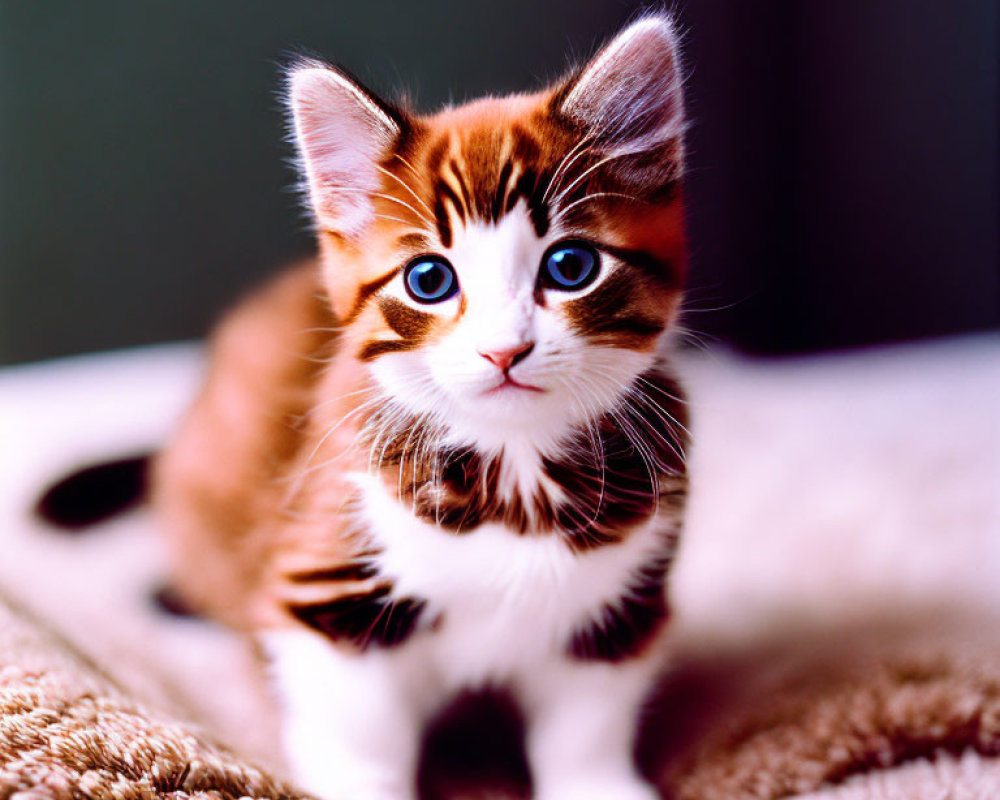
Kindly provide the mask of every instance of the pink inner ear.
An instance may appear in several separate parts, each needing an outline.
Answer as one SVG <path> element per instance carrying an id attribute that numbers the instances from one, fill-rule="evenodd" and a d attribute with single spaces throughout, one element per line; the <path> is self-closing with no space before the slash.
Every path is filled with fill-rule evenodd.
<path id="1" fill-rule="evenodd" d="M 620 148 L 637 152 L 655 148 L 683 132 L 683 103 L 675 34 L 671 22 L 665 17 L 651 15 L 630 26 L 601 51 L 585 69 L 563 103 L 562 111 L 580 120 Z"/>
<path id="2" fill-rule="evenodd" d="M 392 146 L 399 132 L 397 124 L 383 112 L 377 102 L 347 78 L 331 68 L 317 65 L 297 69 L 291 73 L 289 99 L 297 141 L 314 211 L 320 226 L 350 235 L 358 233 L 372 218 L 372 207 L 368 193 L 378 190 L 380 180 L 377 165 Z"/>

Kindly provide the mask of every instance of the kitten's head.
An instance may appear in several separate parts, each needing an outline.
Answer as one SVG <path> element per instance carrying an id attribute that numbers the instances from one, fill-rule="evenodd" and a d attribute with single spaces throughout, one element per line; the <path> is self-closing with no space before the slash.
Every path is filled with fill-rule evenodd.
<path id="1" fill-rule="evenodd" d="M 495 448 L 519 433 L 539 445 L 558 440 L 569 427 L 608 412 L 656 360 L 658 344 L 676 315 L 684 266 L 681 195 L 683 112 L 676 37 L 669 19 L 649 15 L 627 28 L 586 65 L 565 80 L 536 94 L 484 99 L 428 116 L 417 116 L 378 99 L 341 70 L 308 60 L 290 72 L 289 93 L 294 129 L 320 241 L 325 280 L 335 312 L 346 327 L 345 341 L 369 367 L 386 396 L 408 411 L 443 423 L 456 441 Z"/>

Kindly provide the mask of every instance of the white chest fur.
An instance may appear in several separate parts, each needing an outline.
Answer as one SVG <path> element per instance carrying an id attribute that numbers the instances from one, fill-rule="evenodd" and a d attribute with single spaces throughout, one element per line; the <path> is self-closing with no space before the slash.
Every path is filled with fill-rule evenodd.
<path id="1" fill-rule="evenodd" d="M 365 517 L 379 550 L 379 573 L 394 582 L 394 595 L 425 600 L 424 626 L 437 620 L 433 633 L 416 636 L 413 642 L 445 682 L 463 684 L 503 679 L 524 668 L 561 657 L 576 628 L 598 615 L 606 603 L 617 603 L 639 569 L 663 553 L 662 520 L 651 518 L 622 542 L 575 554 L 560 537 L 551 533 L 518 534 L 499 524 L 484 524 L 468 534 L 455 534 L 415 518 L 377 479 L 359 476 Z"/>
<path id="2" fill-rule="evenodd" d="M 618 604 L 641 570 L 663 558 L 665 519 L 654 516 L 620 542 L 577 554 L 554 534 L 518 534 L 498 524 L 484 524 L 465 534 L 456 534 L 417 519 L 378 479 L 364 474 L 357 478 L 366 525 L 379 550 L 378 573 L 393 582 L 393 596 L 425 602 L 417 631 L 400 646 L 355 652 L 335 647 L 321 635 L 304 629 L 275 630 L 261 636 L 285 711 L 285 747 L 297 778 L 321 797 L 336 798 L 364 796 L 384 800 L 412 797 L 412 777 L 422 724 L 457 690 L 493 685 L 511 690 L 530 717 L 529 753 L 536 772 L 539 797 L 620 798 L 624 800 L 653 800 L 654 795 L 634 777 L 630 756 L 636 714 L 658 667 L 656 658 L 633 658 L 620 663 L 582 662 L 568 657 L 567 649 L 575 631 L 605 613 L 606 604 Z M 582 785 L 562 791 L 583 773 Z"/>

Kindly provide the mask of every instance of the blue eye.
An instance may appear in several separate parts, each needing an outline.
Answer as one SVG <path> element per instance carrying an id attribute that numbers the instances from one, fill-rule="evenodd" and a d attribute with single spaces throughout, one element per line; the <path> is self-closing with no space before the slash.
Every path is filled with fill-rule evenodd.
<path id="1" fill-rule="evenodd" d="M 591 246 L 582 242 L 561 242 L 552 247 L 543 258 L 541 274 L 540 278 L 543 284 L 550 288 L 566 291 L 573 291 L 581 289 L 588 285 L 596 278 L 599 271 L 599 257 L 597 251 Z"/>
<path id="2" fill-rule="evenodd" d="M 452 297 L 458 290 L 458 282 L 453 267 L 440 256 L 422 256 L 412 261 L 406 266 L 404 274 L 404 284 L 409 295 L 419 303 L 437 303 Z"/>

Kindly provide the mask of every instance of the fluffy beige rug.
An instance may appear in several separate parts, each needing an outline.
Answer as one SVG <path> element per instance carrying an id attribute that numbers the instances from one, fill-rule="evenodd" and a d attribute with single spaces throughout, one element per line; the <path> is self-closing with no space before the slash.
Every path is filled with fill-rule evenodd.
<path id="1" fill-rule="evenodd" d="M 929 799 L 1000 798 L 1000 626 L 1000 367 L 1000 337 L 984 337 L 782 363 L 751 363 L 720 353 L 687 357 L 685 367 L 694 407 L 693 493 L 689 520 L 672 587 L 676 612 L 676 651 L 641 742 L 643 762 L 669 795 L 678 798 Z M 74 647 L 122 687 L 111 700 L 132 720 L 106 741 L 119 743 L 129 725 L 155 736 L 168 727 L 188 743 L 173 750 L 178 764 L 194 762 L 206 740 L 161 721 L 180 718 L 279 775 L 273 709 L 243 644 L 212 624 L 166 616 L 149 599 L 164 578 L 153 523 L 142 509 L 76 536 L 47 528 L 32 515 L 34 499 L 53 478 L 89 462 L 155 447 L 192 393 L 200 368 L 197 348 L 176 345 L 7 370 L 0 382 L 0 589 L 65 637 L 66 645 L 41 636 L 58 667 L 58 691 L 36 682 L 52 680 L 53 668 L 26 664 L 18 648 L 0 642 L 5 670 L 0 692 L 28 691 L 44 708 L 48 691 L 78 692 L 61 659 Z M 433 741 L 421 785 L 426 796 L 503 796 L 527 791 L 516 753 L 482 735 L 485 762 L 447 729 Z M 33 772 L 11 773 L 11 731 L 0 726 L 0 775 L 21 775 L 0 792 L 6 798 L 16 783 L 30 798 L 61 796 Z M 247 779 L 250 794 L 283 791 L 234 757 L 221 754 L 221 780 Z M 155 757 L 131 776 L 145 787 L 136 797 L 164 796 L 185 767 L 157 767 L 168 783 L 151 778 Z M 78 796 L 115 797 L 98 783 Z M 128 698 L 138 698 L 154 711 L 146 715 Z M 21 631 L 38 627 L 13 614 Z M 105 682 L 86 697 L 103 697 Z"/>
<path id="2" fill-rule="evenodd" d="M 142 707 L 119 690 L 109 678 L 23 610 L 0 597 L 0 797 L 21 800 L 104 798 L 111 800 L 148 800 L 152 798 L 237 800 L 241 798 L 291 799 L 302 795 L 182 726 Z"/>

